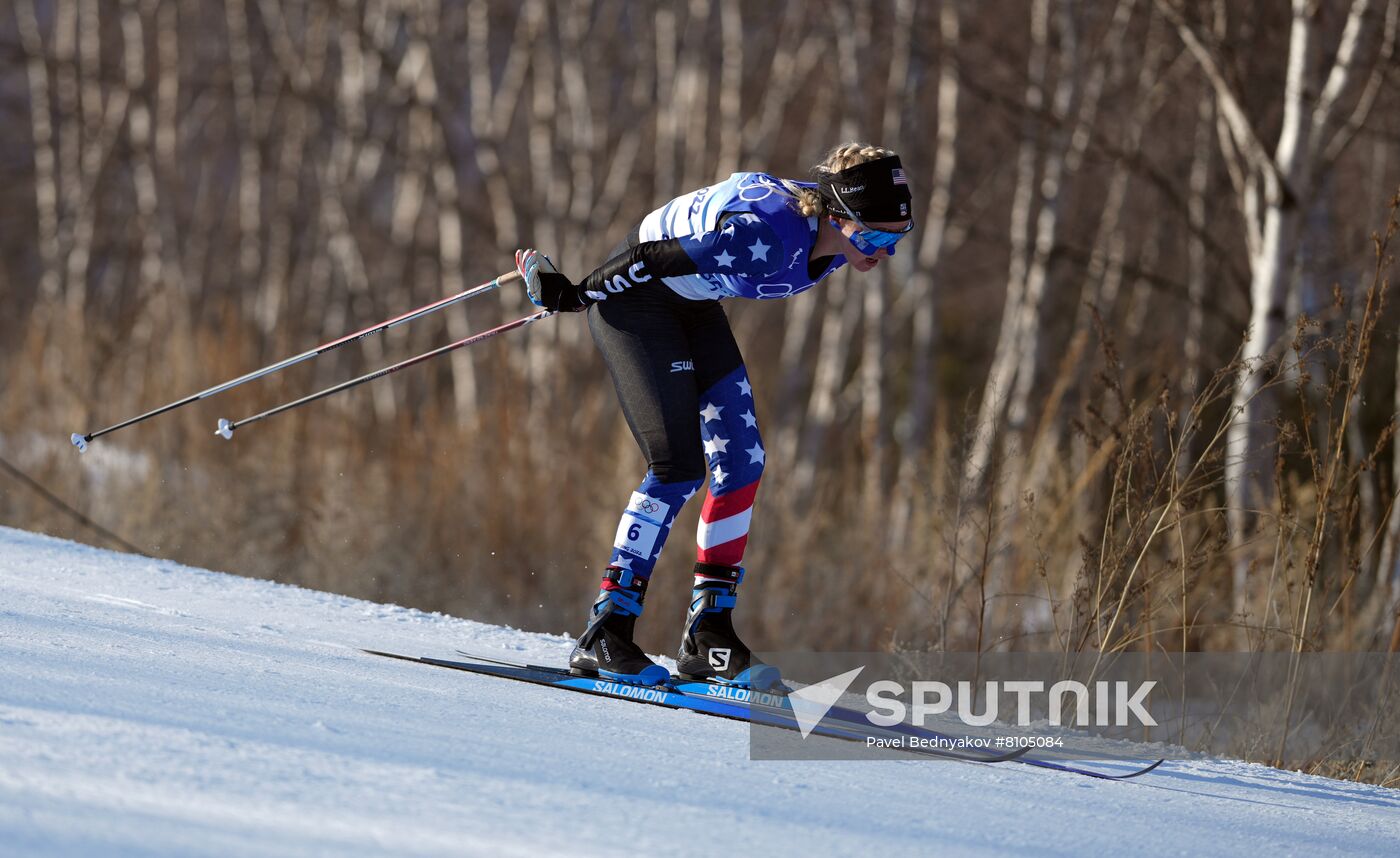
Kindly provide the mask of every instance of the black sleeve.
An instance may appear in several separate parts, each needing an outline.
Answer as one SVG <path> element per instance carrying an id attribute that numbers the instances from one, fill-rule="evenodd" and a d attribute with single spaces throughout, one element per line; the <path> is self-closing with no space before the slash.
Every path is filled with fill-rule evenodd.
<path id="1" fill-rule="evenodd" d="M 580 295 L 590 300 L 605 300 L 608 294 L 617 294 L 632 286 L 647 285 L 659 278 L 697 274 L 723 274 L 751 278 L 764 278 L 779 272 L 787 257 L 778 233 L 757 214 L 746 212 L 724 212 L 713 229 L 703 233 L 671 239 L 639 243 L 614 256 L 587 277 L 580 285 Z"/>
<path id="2" fill-rule="evenodd" d="M 698 268 L 677 239 L 664 240 L 640 243 L 609 259 L 584 279 L 579 286 L 579 292 L 593 300 L 604 300 L 610 294 L 617 294 L 632 286 L 649 285 L 658 278 L 698 273 Z"/>

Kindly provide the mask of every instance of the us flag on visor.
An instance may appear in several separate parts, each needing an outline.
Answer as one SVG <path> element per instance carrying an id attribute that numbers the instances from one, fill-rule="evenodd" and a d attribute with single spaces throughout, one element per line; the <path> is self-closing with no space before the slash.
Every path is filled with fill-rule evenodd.
<path id="1" fill-rule="evenodd" d="M 907 182 L 905 174 L 902 168 L 895 168 L 892 170 L 893 182 L 894 185 L 903 185 L 907 186 Z"/>

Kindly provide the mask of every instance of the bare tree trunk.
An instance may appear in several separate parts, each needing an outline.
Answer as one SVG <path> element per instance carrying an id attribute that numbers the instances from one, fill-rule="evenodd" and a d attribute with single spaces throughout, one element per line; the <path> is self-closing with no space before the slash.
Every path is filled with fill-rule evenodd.
<path id="1" fill-rule="evenodd" d="M 52 48 L 45 48 L 40 11 L 31 0 L 22 0 L 14 9 L 30 104 L 29 129 L 32 136 L 33 180 L 38 264 L 37 293 L 27 331 L 37 344 L 41 367 L 55 369 L 66 366 L 83 374 L 89 373 L 92 342 L 85 334 L 89 292 L 87 273 L 93 247 L 93 226 L 99 211 L 94 196 L 101 161 L 116 143 L 126 115 L 128 91 L 120 80 L 110 86 L 111 98 L 103 99 L 100 84 L 99 8 L 93 0 L 63 0 L 52 5 Z M 66 384 L 52 388 L 55 395 L 68 388 Z M 51 75 L 48 56 L 51 51 L 53 67 Z"/>
<path id="2" fill-rule="evenodd" d="M 294 232 L 292 221 L 301 187 L 301 168 L 308 159 L 309 146 L 321 128 L 317 112 L 308 109 L 304 100 L 298 100 L 279 113 L 280 146 L 271 166 L 272 186 L 269 204 L 267 237 L 260 278 L 244 285 L 256 295 L 252 317 L 266 338 L 285 324 L 282 316 L 290 298 Z M 259 12 L 270 34 L 271 44 L 281 70 L 291 87 L 305 98 L 309 97 L 313 83 L 322 77 L 331 28 L 327 26 L 328 8 L 319 4 L 306 12 L 313 18 L 305 29 L 303 43 L 298 46 L 277 2 L 258 0 Z M 350 74 L 355 61 L 346 62 L 345 74 Z"/>
<path id="3" fill-rule="evenodd" d="M 244 283 L 256 283 L 261 267 L 260 248 L 261 216 L 261 158 L 256 137 L 260 125 L 252 69 L 252 57 L 247 28 L 248 13 L 244 0 L 225 0 L 225 19 L 229 41 L 229 58 L 234 97 L 234 106 L 239 136 L 238 210 L 239 249 L 239 275 Z"/>
<path id="4" fill-rule="evenodd" d="M 818 313 L 818 309 L 833 299 L 827 293 L 844 286 L 834 275 L 810 293 L 795 300 L 784 301 L 783 339 L 780 349 L 780 380 L 774 401 L 778 412 L 786 416 L 776 428 L 774 448 L 778 450 L 777 460 L 795 467 L 799 460 L 805 420 L 810 416 L 803 395 L 804 383 L 813 383 L 806 355 L 811 341 L 825 321 L 835 317 L 830 313 Z M 830 88 L 823 88 L 817 92 L 809 114 L 808 134 L 829 126 L 834 120 L 836 100 Z M 823 335 L 818 347 L 827 341 Z M 810 402 L 811 390 L 805 398 Z"/>
<path id="5" fill-rule="evenodd" d="M 1044 157 L 1038 189 L 1040 199 L 1033 233 L 1034 237 L 1021 300 L 1017 313 L 1016 335 L 1010 344 L 1013 353 L 1012 385 L 1006 411 L 1006 455 L 1020 458 L 1029 451 L 1022 449 L 1030 414 L 1030 396 L 1035 384 L 1043 320 L 1043 302 L 1050 276 L 1049 263 L 1059 224 L 1062 187 L 1069 171 L 1067 145 L 1070 136 L 1069 117 L 1080 73 L 1076 24 L 1068 7 L 1062 6 L 1056 18 L 1060 23 L 1060 60 L 1052 106 L 1053 112 L 1064 124 L 1052 131 Z M 1019 479 L 1007 479 L 1006 486 L 1013 495 L 1019 493 Z"/>
<path id="6" fill-rule="evenodd" d="M 1390 496 L 1387 500 L 1388 512 L 1375 572 L 1374 591 L 1386 594 L 1385 603 L 1392 613 L 1400 613 L 1400 444 L 1392 441 L 1392 453 L 1390 483 Z M 1382 188 L 1389 159 L 1390 143 L 1377 139 L 1373 145 L 1372 168 L 1372 187 Z M 1397 342 L 1396 374 L 1392 404 L 1392 414 L 1400 414 L 1400 342 Z"/>
<path id="7" fill-rule="evenodd" d="M 887 260 L 872 283 L 864 287 L 864 328 L 860 366 L 860 397 L 862 445 L 865 453 L 863 491 L 866 498 L 872 499 L 890 496 L 886 482 L 888 415 L 886 400 L 886 357 L 891 348 L 891 326 L 887 311 L 887 298 L 897 267 L 892 260 Z M 881 140 L 898 140 L 902 128 L 904 99 L 899 97 L 908 81 L 915 8 L 911 0 L 900 0 L 896 10 L 891 59 L 884 89 L 886 97 Z M 875 519 L 883 527 L 888 527 L 888 516 L 883 512 Z"/>
<path id="8" fill-rule="evenodd" d="M 863 296 L 852 288 L 848 271 L 824 281 L 827 300 L 812 387 L 800 436 L 793 460 L 792 496 L 801 504 L 809 500 L 816 482 L 817 466 L 827 434 L 838 416 L 847 361 L 853 345 L 852 340 L 864 303 Z M 858 61 L 869 42 L 870 15 L 868 3 L 862 2 L 851 8 L 840 6 L 832 8 L 837 20 L 837 52 L 840 59 L 841 90 L 851 104 L 859 103 L 863 69 Z M 857 130 L 850 112 L 842 113 L 842 137 L 848 139 L 855 137 Z"/>
<path id="9" fill-rule="evenodd" d="M 716 174 L 717 178 L 727 176 L 739 170 L 742 151 L 742 103 L 745 38 L 740 0 L 722 0 L 720 10 L 721 42 L 722 46 L 719 91 L 719 120 L 721 129 Z"/>
<path id="10" fill-rule="evenodd" d="M 138 0 L 123 0 L 121 20 L 125 85 L 132 98 L 126 127 L 130 152 L 131 179 L 136 205 L 136 229 L 141 237 L 137 295 L 149 303 L 149 311 L 141 315 L 131 334 L 133 344 L 132 389 L 140 389 L 141 380 L 150 378 L 145 362 L 155 357 L 151 342 L 161 333 L 178 335 L 188 330 L 188 306 L 177 284 L 168 283 L 165 269 L 157 185 L 151 156 L 152 118 L 146 81 L 147 57 L 143 22 Z"/>
<path id="11" fill-rule="evenodd" d="M 1150 287 L 1149 278 L 1139 273 L 1131 279 L 1131 291 L 1126 302 L 1127 313 L 1123 323 L 1124 338 L 1130 342 L 1136 342 L 1142 337 L 1151 317 L 1153 291 Z M 1162 230 L 1159 225 L 1153 225 L 1144 236 L 1138 258 L 1138 266 L 1139 272 L 1155 270 L 1158 264 L 1161 250 Z"/>
<path id="12" fill-rule="evenodd" d="M 26 68 L 29 90 L 31 131 L 33 142 L 36 205 L 40 263 L 39 296 L 35 311 L 42 314 L 54 308 L 60 295 L 59 248 L 58 239 L 59 223 L 58 210 L 60 197 L 57 169 L 58 158 L 50 104 L 50 82 L 40 27 L 33 0 L 16 0 L 15 12 L 21 45 L 26 55 Z"/>
<path id="13" fill-rule="evenodd" d="M 471 159 L 485 192 L 484 203 L 491 213 L 494 249 L 501 254 L 501 265 L 492 265 L 493 272 L 504 270 L 516 246 L 530 246 L 543 250 L 568 270 L 569 261 L 562 258 L 548 231 L 552 224 L 533 220 L 522 222 L 522 212 L 530 209 L 518 189 L 513 189 L 501 154 L 516 111 L 528 103 L 524 93 L 531 61 L 542 33 L 547 29 L 546 10 L 541 0 L 529 0 L 521 5 L 499 80 L 494 83 L 490 60 L 492 39 L 489 5 L 483 0 L 471 0 L 466 9 L 466 59 L 470 108 L 468 113 L 470 138 L 465 152 L 447 152 L 451 161 Z M 521 369 L 530 382 L 524 386 L 528 400 L 536 402 L 543 390 L 536 382 L 545 376 L 551 350 L 545 337 L 558 337 L 554 328 L 507 342 L 512 366 Z M 454 391 L 459 419 L 463 418 L 467 400 L 477 400 L 475 375 L 469 381 L 464 377 L 460 386 L 454 376 Z M 516 313 L 524 302 L 522 292 L 501 290 L 499 303 L 504 313 Z M 450 336 L 463 337 L 470 328 L 466 313 L 452 313 L 448 320 Z M 526 143 L 533 146 L 534 128 L 532 123 Z M 539 409 L 530 411 L 533 420 L 541 420 Z M 536 75 L 550 75 L 549 68 L 535 70 Z M 465 363 L 457 363 L 455 369 L 467 371 Z"/>
<path id="14" fill-rule="evenodd" d="M 841 136 L 843 140 L 860 138 L 863 123 L 859 118 L 858 108 L 864 103 L 865 94 L 862 89 L 862 83 L 865 79 L 862 59 L 868 55 L 871 42 L 871 15 L 870 0 L 852 0 L 852 2 L 836 4 L 830 7 L 835 16 L 836 38 L 836 48 L 839 59 L 839 72 L 842 91 L 846 100 L 841 115 Z"/>
<path id="15" fill-rule="evenodd" d="M 72 170 L 71 161 L 65 165 L 65 207 L 69 213 L 67 239 L 61 241 L 62 252 L 67 255 L 66 300 L 70 319 L 81 328 L 89 287 L 88 280 L 99 208 L 96 202 L 97 185 L 102 168 L 120 139 L 120 133 L 129 113 L 131 92 L 119 83 L 109 84 L 103 96 L 100 4 L 95 0 L 81 0 L 78 35 L 80 76 L 83 80 L 81 133 L 75 117 L 67 126 L 67 134 L 75 141 L 81 140 L 81 159 L 78 170 Z"/>
<path id="16" fill-rule="evenodd" d="M 84 311 L 87 299 L 86 264 L 91 244 L 92 216 L 87 213 L 90 207 L 83 198 L 88 186 L 80 158 L 80 151 L 85 139 L 85 130 L 80 96 L 81 64 L 96 76 L 99 58 L 90 56 L 89 52 L 97 50 L 95 35 L 100 25 L 96 6 L 81 8 L 76 0 L 57 3 L 54 12 L 54 113 L 58 130 L 57 166 L 54 174 L 55 190 L 63 194 L 56 205 L 59 212 L 56 242 L 49 250 L 66 257 L 67 278 L 60 276 L 68 326 L 73 335 L 81 340 L 85 327 Z M 49 287 L 41 277 L 41 296 Z M 93 108 L 100 104 L 100 96 L 94 99 Z M 44 223 L 41 211 L 41 234 Z"/>
<path id="17" fill-rule="evenodd" d="M 711 171 L 707 139 L 708 114 L 707 107 L 709 72 L 702 64 L 712 8 L 710 0 L 690 0 L 687 20 L 680 37 L 679 66 L 674 97 L 668 106 L 680 147 L 681 159 L 678 172 L 680 183 L 678 188 L 666 190 L 667 195 L 686 189 L 709 185 L 715 177 Z"/>
<path id="18" fill-rule="evenodd" d="M 1211 157 L 1215 123 L 1214 102 L 1208 95 L 1203 95 L 1198 105 L 1198 120 L 1188 184 L 1188 216 L 1191 229 L 1187 241 L 1187 280 L 1189 305 L 1183 347 L 1185 365 L 1180 392 L 1184 402 L 1191 402 L 1198 392 L 1199 376 L 1205 357 L 1203 338 L 1207 251 L 1204 238 L 1207 227 L 1207 201 L 1212 161 Z M 1189 461 L 1189 456 L 1183 456 L 1183 461 Z"/>
<path id="19" fill-rule="evenodd" d="M 599 160 L 597 124 L 589 94 L 588 76 L 582 60 L 588 53 L 590 41 L 586 24 L 593 16 L 594 2 L 570 4 L 567 14 L 561 15 L 562 47 L 560 54 L 561 80 L 565 96 L 569 135 L 564 147 L 571 153 L 569 182 L 559 184 L 560 197 L 569 201 L 567 221 L 563 230 L 568 237 L 561 246 L 567 258 L 577 259 L 589 241 L 595 240 L 589 228 L 597 194 L 597 180 L 594 169 Z M 580 326 L 569 326 L 569 330 L 580 331 Z"/>
<path id="20" fill-rule="evenodd" d="M 1393 612 L 1400 616 L 1400 455 L 1392 455 L 1390 512 L 1387 521 L 1383 545 L 1377 569 L 1378 583 L 1388 586 L 1389 596 L 1388 601 L 1393 607 Z M 1400 412 L 1400 347 L 1397 347 L 1397 359 L 1394 401 L 1396 410 Z"/>
<path id="21" fill-rule="evenodd" d="M 943 0 L 939 8 L 939 55 L 937 135 L 929 201 L 915 264 L 910 273 L 908 291 L 912 297 L 912 359 L 908 405 L 897 423 L 901 453 L 891 525 L 892 542 L 905 545 L 910 532 L 916 493 L 925 485 L 924 469 L 929 453 L 930 419 L 936 387 L 932 365 L 936 346 L 936 292 L 937 274 L 944 250 L 957 163 L 958 106 L 960 85 L 957 62 L 960 23 L 958 0 Z"/>
<path id="22" fill-rule="evenodd" d="M 1271 508 L 1271 424 L 1276 408 L 1273 398 L 1262 390 L 1272 374 L 1266 361 L 1285 329 L 1288 276 L 1297 244 L 1311 164 L 1305 158 L 1313 128 L 1305 114 L 1317 83 L 1320 50 L 1311 19 L 1313 12 L 1306 0 L 1294 0 L 1287 77 L 1284 92 L 1284 119 L 1273 161 L 1262 175 L 1262 212 L 1257 249 L 1251 256 L 1251 318 L 1242 353 L 1243 365 L 1237 377 L 1232 407 L 1237 416 L 1228 431 L 1226 470 L 1230 526 L 1238 554 L 1234 570 L 1234 609 L 1241 616 L 1248 610 L 1247 575 L 1251 564 L 1244 548 L 1254 529 L 1254 516 Z"/>
<path id="23" fill-rule="evenodd" d="M 1270 358 L 1286 327 L 1287 298 L 1302 218 L 1318 180 L 1342 152 L 1358 124 L 1356 111 L 1345 121 L 1338 121 L 1337 106 L 1359 92 L 1356 109 L 1370 111 L 1367 95 L 1384 64 L 1378 59 L 1363 83 L 1357 62 L 1384 28 L 1367 26 L 1373 0 L 1353 0 L 1331 67 L 1324 73 L 1320 40 L 1324 23 L 1318 7 L 1309 0 L 1293 0 L 1286 76 L 1282 94 L 1282 126 L 1272 154 L 1265 147 L 1216 54 L 1168 0 L 1157 0 L 1157 6 L 1173 24 L 1214 90 L 1222 122 L 1222 147 L 1240 198 L 1249 243 L 1251 315 L 1232 401 L 1232 419 L 1226 442 L 1226 478 L 1228 517 L 1235 557 L 1233 573 L 1234 611 L 1242 616 L 1248 608 L 1248 575 L 1253 559 L 1247 549 L 1259 513 L 1272 508 L 1272 420 L 1276 408 L 1267 386 L 1272 374 Z M 1386 55 L 1397 0 L 1389 0 L 1381 59 Z"/>
<path id="24" fill-rule="evenodd" d="M 1124 158 L 1115 163 L 1106 192 L 1072 329 L 1076 337 L 1090 330 L 1095 309 L 1106 322 L 1114 319 L 1123 277 L 1127 242 L 1122 214 L 1132 182 L 1130 166 Z M 1164 79 L 1163 40 L 1157 36 L 1157 29 L 1150 20 L 1136 82 L 1136 102 L 1120 134 L 1120 148 L 1126 152 L 1138 152 L 1146 128 L 1174 89 Z M 1043 484 L 1053 460 L 1061 448 L 1066 425 L 1061 419 L 1040 428 L 1030 454 L 1029 485 L 1034 488 Z M 1087 447 L 1078 438 L 1071 442 L 1071 469 L 1080 474 L 1086 465 Z M 1076 517 L 1080 521 L 1087 521 L 1090 499 L 1086 491 L 1075 498 Z M 1072 383 L 1087 391 L 1086 362 L 1074 367 Z M 1088 102 L 1096 99 L 1100 84 L 1097 72 L 1090 79 Z M 1117 28 L 1126 25 L 1126 18 L 1116 17 L 1109 40 L 1124 38 Z M 1083 149 L 1071 146 L 1070 163 L 1076 166 Z M 1108 72 L 1116 62 L 1099 67 Z M 1078 137 L 1087 143 L 1087 129 Z M 1120 7 L 1119 14 L 1128 11 Z"/>
<path id="25" fill-rule="evenodd" d="M 973 497 L 985 482 L 995 452 L 1000 420 L 1013 382 L 1016 366 L 1016 339 L 1019 334 L 1028 271 L 1030 266 L 1031 232 L 1036 200 L 1035 187 L 1038 171 L 1038 150 L 1034 120 L 1027 118 L 1024 123 L 1017 160 L 1015 189 L 1010 210 L 1010 251 L 1006 293 L 1001 326 L 964 466 L 960 494 Z M 1031 33 L 1025 101 L 1028 114 L 1037 114 L 1044 106 L 1048 72 L 1049 34 L 1049 0 L 1034 0 L 1031 7 Z"/>
<path id="26" fill-rule="evenodd" d="M 676 67 L 678 48 L 677 21 L 675 7 L 669 3 L 656 7 L 654 29 L 657 105 L 655 159 L 656 190 L 661 194 L 677 187 L 676 153 L 680 120 L 675 107 Z"/>
<path id="27" fill-rule="evenodd" d="M 156 44 L 157 76 L 153 114 L 153 164 L 157 181 L 167 186 L 167 198 L 174 197 L 177 185 L 170 178 L 180 175 L 181 166 L 178 160 L 179 125 L 180 63 L 179 18 L 177 4 L 160 4 L 156 11 L 154 34 Z M 196 296 L 185 274 L 179 249 L 182 226 L 175 212 L 175 206 L 165 205 L 161 214 L 166 272 L 176 279 L 187 305 Z"/>
<path id="28" fill-rule="evenodd" d="M 511 190 L 500 156 L 501 141 L 522 98 L 526 73 L 538 32 L 544 25 L 544 11 L 540 0 L 529 0 L 523 6 L 499 85 L 493 87 L 490 60 L 491 30 L 487 3 L 483 0 L 471 0 L 467 10 L 468 17 L 466 54 L 468 65 L 470 101 L 469 119 L 474 144 L 470 150 L 483 181 L 495 231 L 496 248 L 502 252 L 513 251 L 513 243 L 522 239 L 547 248 L 535 235 L 533 230 L 522 232 L 518 210 L 519 204 Z"/>
<path id="29" fill-rule="evenodd" d="M 530 241 L 540 248 L 555 248 L 560 240 L 558 199 L 560 180 L 556 174 L 554 152 L 557 130 L 560 120 L 557 94 L 559 74 L 553 29 L 550 25 L 551 16 L 547 15 L 540 22 L 532 66 L 532 83 L 529 103 L 528 148 L 533 206 L 526 210 L 532 213 L 526 224 Z M 531 434 L 546 432 L 547 421 L 545 403 L 554 404 L 555 389 L 550 384 L 563 333 L 561 326 L 553 325 L 546 329 L 534 331 L 528 339 L 529 351 L 525 354 L 530 402 L 533 407 L 528 416 Z M 522 338 L 520 348 L 526 348 L 526 338 Z"/>
<path id="30" fill-rule="evenodd" d="M 855 329 L 859 321 L 863 301 L 858 292 L 851 287 L 849 272 L 841 272 L 828 278 L 825 292 L 827 301 L 812 388 L 797 454 L 792 460 L 793 474 L 790 484 L 792 495 L 798 508 L 804 508 L 811 500 L 823 448 L 828 433 L 838 414 L 840 392 Z"/>
<path id="31" fill-rule="evenodd" d="M 387 291 L 399 306 L 416 303 L 423 298 L 461 292 L 465 287 L 460 197 L 455 167 L 449 155 L 442 108 L 453 100 L 446 94 L 439 75 L 437 28 L 449 28 L 468 12 L 454 3 L 446 10 L 440 0 L 410 0 L 404 20 L 409 46 L 395 76 L 396 93 L 408 102 L 408 128 L 404 170 L 418 196 L 417 205 L 406 222 L 408 234 L 394 244 L 405 255 L 384 268 Z M 475 415 L 478 404 L 477 366 L 483 356 L 476 350 L 458 350 L 449 356 L 447 364 L 451 388 L 451 409 L 459 424 Z M 421 351 L 440 341 L 441 331 L 426 325 L 390 331 L 399 337 L 386 337 L 397 353 Z M 479 304 L 456 307 L 441 320 L 450 338 L 459 340 L 476 328 L 472 321 L 484 308 Z M 416 376 L 400 385 L 399 392 L 415 400 L 414 387 L 427 383 Z M 423 244 L 428 244 L 436 258 L 429 263 Z"/>
<path id="32" fill-rule="evenodd" d="M 774 158 L 781 136 L 778 132 L 784 119 L 785 111 L 814 68 L 822 61 L 827 40 L 814 28 L 806 28 L 808 7 L 800 3 L 785 4 L 783 21 L 779 27 L 768 75 L 761 89 L 761 100 L 743 127 L 742 157 L 770 161 Z M 828 92 L 823 88 L 816 93 L 817 98 L 823 98 Z M 757 148 L 760 142 L 767 144 L 763 149 Z"/>
<path id="33" fill-rule="evenodd" d="M 783 381 L 778 389 L 778 408 L 787 417 L 777 429 L 778 458 L 792 467 L 794 478 L 786 485 L 793 498 L 806 497 L 806 491 L 816 479 L 815 464 L 809 458 L 825 436 L 829 421 L 833 420 L 855 321 L 845 309 L 854 309 L 855 315 L 860 314 L 860 301 L 849 307 L 843 304 L 849 282 L 844 272 L 828 278 L 808 297 L 786 302 L 782 355 Z M 838 100 L 829 87 L 815 93 L 805 133 L 815 133 L 833 125 Z M 806 347 L 819 327 L 821 331 L 818 343 L 818 363 L 809 378 L 805 355 Z M 798 403 L 802 382 L 811 381 L 805 407 Z M 825 296 L 825 312 L 816 312 L 817 294 Z M 847 86 L 858 70 L 845 70 Z M 795 66 L 783 66 L 783 74 L 796 74 Z M 849 325 L 843 335 L 840 329 L 848 321 Z M 781 74 L 775 59 L 774 74 Z"/>
<path id="34" fill-rule="evenodd" d="M 1007 447 L 1026 455 L 1029 450 L 1021 450 L 1030 427 L 1031 399 L 1041 355 L 1040 345 L 1044 298 L 1050 279 L 1050 258 L 1060 227 L 1061 191 L 1078 173 L 1097 119 L 1098 105 L 1108 71 L 1121 53 L 1136 0 L 1119 0 L 1103 42 L 1105 48 L 1098 53 L 1080 86 L 1078 79 L 1082 72 L 1074 14 L 1068 6 L 1062 7 L 1059 21 L 1061 62 L 1055 91 L 1054 111 L 1064 124 L 1051 138 L 1040 183 L 1041 204 L 1036 224 L 1035 245 L 1027 275 L 1022 320 L 1016 346 L 1020 353 L 1013 388 L 1007 409 Z M 1110 201 L 1104 221 L 1112 261 L 1115 237 L 1121 243 L 1121 227 L 1117 217 L 1126 187 L 1118 187 L 1119 199 Z M 1108 276 L 1116 278 L 1121 270 L 1121 244 L 1117 255 L 1118 265 L 1107 266 Z M 1007 480 L 1008 501 L 1020 492 L 1016 480 Z M 1038 481 L 1033 467 L 1022 484 L 1036 489 Z M 1078 109 L 1071 115 L 1071 108 L 1078 98 Z"/>
<path id="35" fill-rule="evenodd" d="M 432 150 L 432 176 L 437 206 L 438 228 L 438 261 L 443 293 L 455 294 L 466 289 L 463 267 L 464 232 L 461 221 L 459 191 L 453 164 L 447 154 L 445 137 L 441 127 L 434 123 Z M 459 423 L 465 423 L 476 411 L 479 399 L 474 356 L 465 349 L 452 353 L 452 370 L 454 405 Z M 466 338 L 471 327 L 466 308 L 448 315 L 449 334 L 454 339 Z"/>
<path id="36" fill-rule="evenodd" d="M 1063 6 L 1056 18 L 1060 35 L 1060 62 L 1051 107 L 1058 123 L 1042 151 L 1034 133 L 1027 131 L 1018 159 L 1017 184 L 1012 207 L 1011 259 L 1002 328 L 982 402 L 963 479 L 965 491 L 972 493 L 981 485 L 997 446 L 1003 407 L 1007 417 L 1004 447 L 1007 456 L 1023 456 L 1027 451 L 1020 449 L 1029 417 L 1030 399 L 1036 376 L 1043 301 L 1049 278 L 1049 261 L 1059 223 L 1061 186 L 1077 171 L 1093 125 L 1106 64 L 1100 59 L 1088 76 L 1083 97 L 1078 95 L 1079 67 L 1076 26 L 1069 8 Z M 1027 112 L 1033 115 L 1043 110 L 1049 72 L 1050 6 L 1043 0 L 1032 7 L 1032 43 L 1026 100 Z M 1132 0 L 1123 0 L 1116 9 L 1106 42 L 1109 53 L 1117 53 L 1132 10 Z M 1008 481 L 1007 492 L 1017 492 L 1020 481 Z M 1077 98 L 1080 109 L 1070 113 Z M 1036 163 L 1043 152 L 1043 164 Z"/>
<path id="37" fill-rule="evenodd" d="M 632 169 L 641 150 L 642 134 L 624 133 L 610 153 L 609 165 L 589 222 L 595 225 L 617 226 L 621 207 L 629 192 L 637 189 Z M 624 120 L 650 108 L 653 103 L 655 63 L 639 62 L 630 90 L 628 103 L 618 119 Z M 599 136 L 606 141 L 608 135 L 604 133 Z M 633 213 L 628 212 L 629 226 Z"/>

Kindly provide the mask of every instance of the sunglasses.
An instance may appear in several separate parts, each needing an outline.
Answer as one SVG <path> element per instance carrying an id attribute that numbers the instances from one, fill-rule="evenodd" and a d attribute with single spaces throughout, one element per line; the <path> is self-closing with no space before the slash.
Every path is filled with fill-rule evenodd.
<path id="1" fill-rule="evenodd" d="M 841 197 L 840 192 L 833 186 L 832 191 L 847 217 L 857 226 L 857 232 L 849 238 L 851 242 L 860 252 L 870 256 L 880 249 L 885 249 L 893 256 L 893 246 L 913 230 L 914 224 L 912 218 L 901 231 L 892 231 L 876 229 L 867 226 L 850 208 Z"/>

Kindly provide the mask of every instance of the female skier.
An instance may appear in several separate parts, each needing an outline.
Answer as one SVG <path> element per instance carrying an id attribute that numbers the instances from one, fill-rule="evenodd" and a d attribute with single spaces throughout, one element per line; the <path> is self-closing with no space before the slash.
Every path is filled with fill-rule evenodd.
<path id="1" fill-rule="evenodd" d="M 651 213 L 598 269 L 576 286 L 537 250 L 518 250 L 515 260 L 533 303 L 553 311 L 587 311 L 591 333 L 608 366 L 623 412 L 650 468 L 621 516 L 610 558 L 586 628 L 571 654 L 570 669 L 577 674 L 648 685 L 667 681 L 669 671 L 651 661 L 632 640 L 650 576 L 672 523 L 685 502 L 710 478 L 697 535 L 698 552 L 691 603 L 677 660 L 681 676 L 763 688 L 776 684 L 777 671 L 754 660 L 731 623 L 754 499 L 765 460 L 744 363 L 719 300 L 728 297 L 780 299 L 804 292 L 846 263 L 862 273 L 874 269 L 912 228 L 909 188 L 897 154 L 882 148 L 852 142 L 835 148 L 813 172 L 817 182 L 795 182 L 756 172 L 737 172 L 724 182 L 677 197 Z"/>

